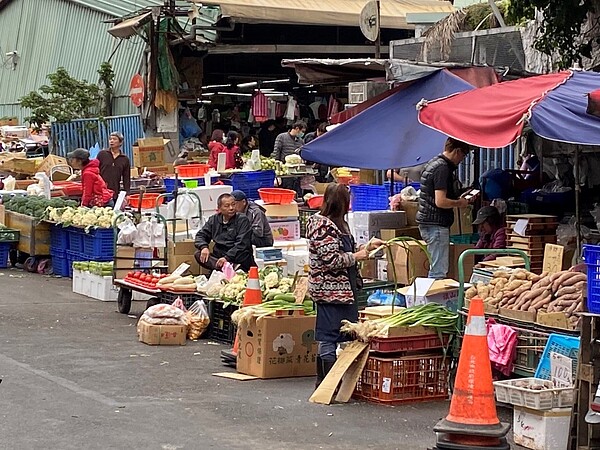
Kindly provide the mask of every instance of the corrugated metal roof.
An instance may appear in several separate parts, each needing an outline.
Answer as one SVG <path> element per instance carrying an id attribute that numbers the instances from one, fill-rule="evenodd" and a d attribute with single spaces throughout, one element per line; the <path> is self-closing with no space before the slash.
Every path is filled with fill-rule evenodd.
<path id="1" fill-rule="evenodd" d="M 121 17 L 138 11 L 147 7 L 160 6 L 164 5 L 164 0 L 66 0 L 114 17 Z"/>
<path id="2" fill-rule="evenodd" d="M 0 11 L 0 84 L 0 116 L 13 114 L 20 109 L 14 107 L 19 98 L 47 83 L 47 74 L 55 72 L 58 67 L 65 67 L 73 77 L 96 83 L 98 79 L 97 71 L 101 63 L 108 60 L 115 49 L 119 46 L 110 61 L 115 72 L 115 95 L 120 96 L 128 95 L 130 78 L 139 68 L 145 43 L 137 36 L 127 40 L 121 41 L 110 36 L 106 31 L 110 25 L 103 22 L 113 17 L 93 9 L 82 7 L 81 1 L 61 0 L 45 0 L 43 14 L 40 13 L 38 0 L 13 0 Z M 15 71 L 5 56 L 6 52 L 17 51 L 19 56 Z M 119 114 L 134 112 L 125 102 L 117 102 L 124 106 L 113 112 Z"/>

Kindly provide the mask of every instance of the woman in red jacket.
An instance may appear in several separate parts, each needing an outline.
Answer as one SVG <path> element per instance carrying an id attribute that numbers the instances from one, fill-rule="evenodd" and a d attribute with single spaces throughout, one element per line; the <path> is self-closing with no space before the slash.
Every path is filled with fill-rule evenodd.
<path id="1" fill-rule="evenodd" d="M 223 142 L 224 135 L 223 130 L 215 129 L 211 135 L 211 139 L 208 145 L 210 153 L 209 156 L 209 166 L 214 169 L 218 168 L 217 167 L 218 159 L 218 155 L 225 152 L 226 148 Z"/>
<path id="2" fill-rule="evenodd" d="M 68 154 L 67 157 L 70 165 L 77 170 L 81 170 L 82 198 L 81 205 L 87 207 L 92 207 L 96 206 L 101 207 L 114 207 L 113 195 L 113 191 L 107 188 L 106 183 L 100 175 L 100 162 L 96 159 L 90 161 L 90 156 L 87 150 L 79 148 Z"/>
<path id="3" fill-rule="evenodd" d="M 505 226 L 501 215 L 497 208 L 493 206 L 487 206 L 481 208 L 478 212 L 476 219 L 472 224 L 479 226 L 479 240 L 475 247 L 478 249 L 505 249 L 507 239 Z M 487 255 L 482 261 L 494 260 L 497 255 Z M 481 258 L 475 258 L 478 260 Z"/>
<path id="4" fill-rule="evenodd" d="M 227 135 L 226 144 L 225 143 L 226 151 L 226 169 L 243 169 L 243 162 L 242 158 L 240 154 L 239 145 L 239 134 L 234 131 L 229 131 Z"/>

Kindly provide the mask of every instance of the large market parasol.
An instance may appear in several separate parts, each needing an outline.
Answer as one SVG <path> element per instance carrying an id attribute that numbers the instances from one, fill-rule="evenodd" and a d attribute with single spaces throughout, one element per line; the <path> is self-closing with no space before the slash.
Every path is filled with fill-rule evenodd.
<path id="1" fill-rule="evenodd" d="M 564 71 L 557 73 L 543 75 L 511 81 L 460 93 L 436 100 L 424 101 L 420 104 L 419 121 L 428 127 L 478 147 L 489 148 L 501 148 L 514 142 L 521 134 L 524 125 L 528 123 L 536 134 L 546 139 L 578 145 L 600 145 L 600 119 L 587 113 L 588 94 L 600 88 L 600 73 L 591 72 Z"/>

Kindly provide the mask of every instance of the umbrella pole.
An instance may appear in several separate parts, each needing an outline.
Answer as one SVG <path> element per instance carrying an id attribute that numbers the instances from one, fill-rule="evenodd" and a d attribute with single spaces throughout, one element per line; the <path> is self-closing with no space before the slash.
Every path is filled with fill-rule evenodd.
<path id="1" fill-rule="evenodd" d="M 576 234 L 577 232 L 576 241 L 576 260 L 579 261 L 581 252 L 581 237 L 580 196 L 580 164 L 579 166 L 580 150 L 579 145 L 575 145 L 575 204 L 576 226 Z"/>

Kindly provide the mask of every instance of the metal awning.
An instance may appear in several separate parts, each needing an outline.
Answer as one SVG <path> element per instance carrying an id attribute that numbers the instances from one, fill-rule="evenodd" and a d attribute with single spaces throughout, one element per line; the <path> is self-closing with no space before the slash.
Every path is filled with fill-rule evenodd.
<path id="1" fill-rule="evenodd" d="M 270 23 L 303 25 L 358 26 L 360 13 L 366 2 L 365 0 L 201 0 L 202 5 L 215 5 L 220 7 L 222 17 L 229 17 L 240 23 Z M 381 2 L 381 27 L 392 29 L 414 29 L 414 24 L 407 24 L 406 13 L 452 13 L 455 9 L 449 1 L 435 0 L 387 0 Z"/>
<path id="2" fill-rule="evenodd" d="M 375 78 L 385 78 L 386 74 L 386 64 L 387 60 L 383 59 L 312 59 L 308 58 L 306 59 L 284 59 L 281 63 L 283 67 L 293 68 L 298 76 L 298 82 L 301 84 L 309 84 L 342 83 L 353 81 L 358 81 Z"/>
<path id="3" fill-rule="evenodd" d="M 138 29 L 142 26 L 147 23 L 151 20 L 152 12 L 148 12 L 138 16 L 125 20 L 112 27 L 108 31 L 108 33 L 115 37 L 120 38 L 128 38 L 136 34 Z"/>

